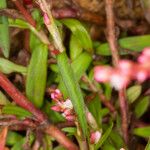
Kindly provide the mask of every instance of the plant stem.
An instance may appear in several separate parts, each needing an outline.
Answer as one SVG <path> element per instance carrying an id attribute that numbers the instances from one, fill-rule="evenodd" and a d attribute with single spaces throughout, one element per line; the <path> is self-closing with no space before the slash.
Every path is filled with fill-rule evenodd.
<path id="1" fill-rule="evenodd" d="M 19 11 L 20 9 L 20 11 L 28 22 L 33 26 L 36 27 L 36 23 L 34 19 L 32 17 L 23 6 L 20 2 L 19 0 L 12 0 L 14 4 L 15 4 L 18 9 Z"/>
<path id="2" fill-rule="evenodd" d="M 46 16 L 48 20 L 46 20 L 50 23 L 46 23 L 46 21 L 44 18 L 45 24 L 47 28 L 51 34 L 53 38 L 55 47 L 57 47 L 55 48 L 61 52 L 63 52 L 65 49 L 63 45 L 61 37 L 58 29 L 56 25 L 52 16 L 52 14 L 50 10 L 50 4 L 49 4 L 44 0 L 37 0 L 37 2 L 39 5 L 44 14 L 45 16 L 46 14 Z"/>
<path id="3" fill-rule="evenodd" d="M 112 55 L 114 67 L 115 65 L 117 68 L 117 66 L 119 62 L 119 57 L 118 46 L 117 39 L 115 33 L 115 20 L 113 8 L 114 4 L 114 0 L 105 0 L 105 6 L 107 22 L 107 40 L 108 40 Z M 128 121 L 127 110 L 127 105 L 125 95 L 125 89 L 121 89 L 119 92 L 119 101 L 121 114 L 122 122 L 122 131 L 124 139 L 127 144 L 128 141 L 128 123 L 127 119 Z"/>
<path id="4" fill-rule="evenodd" d="M 98 95 L 100 99 L 100 100 L 105 106 L 106 107 L 108 108 L 110 112 L 115 113 L 116 111 L 112 103 L 107 99 L 103 93 L 103 92 L 100 88 L 98 89 L 95 84 L 95 83 L 90 81 L 87 75 L 85 74 L 82 79 L 84 79 L 82 80 L 88 83 L 90 88 L 92 92 L 97 93 L 98 93 Z"/>
<path id="5" fill-rule="evenodd" d="M 14 87 L 14 86 L 7 78 L 4 74 L 0 73 L 0 85 L 9 95 L 15 102 L 16 103 L 22 107 L 29 111 L 41 122 L 45 122 L 47 120 L 47 116 L 41 112 L 41 111 L 36 108 L 35 107 L 20 91 Z"/>

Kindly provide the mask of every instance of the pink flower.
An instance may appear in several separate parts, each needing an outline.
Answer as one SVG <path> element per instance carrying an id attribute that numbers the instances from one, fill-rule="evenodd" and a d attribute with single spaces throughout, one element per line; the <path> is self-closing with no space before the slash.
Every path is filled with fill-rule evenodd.
<path id="1" fill-rule="evenodd" d="M 110 78 L 110 76 L 112 72 L 112 68 L 108 66 L 98 66 L 94 68 L 94 76 L 95 80 L 97 80 L 99 82 L 108 82 Z"/>
<path id="2" fill-rule="evenodd" d="M 50 108 L 54 111 L 59 112 L 62 110 L 61 107 L 56 105 L 57 106 L 53 106 Z"/>
<path id="3" fill-rule="evenodd" d="M 76 117 L 74 113 L 73 107 L 72 103 L 70 99 L 66 99 L 64 102 L 63 96 L 59 89 L 54 89 L 56 90 L 53 90 L 51 94 L 51 98 L 54 100 L 55 104 L 55 105 L 51 107 L 51 109 L 57 112 L 60 112 L 63 117 L 64 117 L 69 121 L 74 121 Z"/>
<path id="4" fill-rule="evenodd" d="M 105 82 L 110 82 L 110 83 L 115 89 L 119 90 L 127 86 L 130 82 L 130 81 L 135 79 L 141 82 L 145 81 L 146 79 L 150 77 L 150 46 L 149 48 L 145 48 L 142 53 L 138 58 L 138 62 L 137 63 L 126 60 L 121 60 L 116 68 L 112 68 L 107 66 L 99 66 L 95 67 L 94 72 L 94 77 L 96 81 L 104 83 Z"/>
<path id="5" fill-rule="evenodd" d="M 131 75 L 133 70 L 132 71 L 133 65 L 133 63 L 127 60 L 121 60 L 118 65 L 118 69 L 125 75 Z"/>
<path id="6" fill-rule="evenodd" d="M 148 72 L 144 70 L 142 70 L 142 69 L 138 71 L 136 75 L 136 79 L 140 82 L 142 82 L 146 80 L 148 76 Z"/>
<path id="7" fill-rule="evenodd" d="M 125 87 L 126 87 L 129 82 L 129 80 L 128 76 L 125 75 L 119 72 L 113 72 L 110 79 L 110 83 L 112 86 L 113 87 L 117 90 L 119 90 Z"/>
<path id="8" fill-rule="evenodd" d="M 91 144 L 95 144 L 98 143 L 101 137 L 101 132 L 99 131 L 94 131 L 96 132 L 92 132 L 90 136 L 90 142 Z"/>
<path id="9" fill-rule="evenodd" d="M 54 100 L 58 100 L 62 99 L 62 94 L 59 89 L 55 89 L 51 94 L 51 98 Z"/>
<path id="10" fill-rule="evenodd" d="M 144 55 L 150 57 L 150 47 L 147 47 L 146 49 L 145 47 L 142 53 Z"/>
<path id="11" fill-rule="evenodd" d="M 72 103 L 70 99 L 65 99 L 67 100 L 63 102 L 62 107 L 68 109 L 73 109 L 73 107 Z"/>

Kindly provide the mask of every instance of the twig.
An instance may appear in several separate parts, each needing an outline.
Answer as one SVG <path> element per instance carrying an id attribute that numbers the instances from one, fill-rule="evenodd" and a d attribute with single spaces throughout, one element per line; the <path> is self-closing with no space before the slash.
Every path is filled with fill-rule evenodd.
<path id="1" fill-rule="evenodd" d="M 109 112 L 115 113 L 116 111 L 113 105 L 105 96 L 106 95 L 104 95 L 102 90 L 97 88 L 94 82 L 91 82 L 88 78 L 86 74 L 82 77 L 83 81 L 84 81 L 88 83 L 90 88 L 92 92 L 97 93 L 98 93 L 98 95 L 100 99 L 100 100 L 104 105 L 105 106 L 111 111 Z"/>
<path id="2" fill-rule="evenodd" d="M 117 66 L 119 61 L 119 55 L 118 48 L 117 39 L 115 35 L 115 20 L 113 8 L 114 4 L 114 0 L 105 0 L 106 17 L 107 19 L 107 40 L 108 40 L 112 55 L 113 61 L 114 66 Z M 128 141 L 128 123 L 127 119 L 128 121 L 127 111 L 127 107 L 125 95 L 125 89 L 119 91 L 119 98 L 120 108 L 122 120 L 122 130 L 124 139 L 127 144 Z"/>
<path id="3" fill-rule="evenodd" d="M 19 1 L 20 0 L 12 0 L 14 4 L 15 4 L 18 9 L 19 11 L 20 9 L 20 11 L 28 22 L 33 26 L 36 27 L 36 23 L 34 19 L 32 17 L 23 6 Z"/>
<path id="4" fill-rule="evenodd" d="M 0 85 L 9 95 L 17 104 L 29 111 L 37 118 L 38 118 L 39 121 L 43 123 L 47 120 L 47 116 L 44 114 L 31 103 L 19 90 L 14 87 L 14 86 L 7 78 L 4 74 L 0 73 Z"/>
<path id="5" fill-rule="evenodd" d="M 65 145 L 68 150 L 78 150 L 78 147 L 74 144 L 68 139 L 66 137 L 59 129 L 52 125 L 47 128 L 45 130 L 46 133 L 54 137 L 57 137 L 57 140 L 61 143 L 59 144 Z M 59 136 L 56 135 L 59 134 Z"/>

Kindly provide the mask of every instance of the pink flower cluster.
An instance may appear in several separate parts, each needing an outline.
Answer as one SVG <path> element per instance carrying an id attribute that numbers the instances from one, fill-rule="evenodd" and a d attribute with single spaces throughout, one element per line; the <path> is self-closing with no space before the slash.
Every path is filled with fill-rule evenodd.
<path id="1" fill-rule="evenodd" d="M 94 69 L 94 77 L 96 81 L 101 82 L 103 83 L 108 82 L 117 90 L 119 90 L 126 87 L 131 81 L 132 80 L 136 80 L 141 83 L 150 77 L 150 47 L 146 48 L 145 48 L 142 53 L 138 58 L 137 62 L 136 63 L 128 60 L 120 60 L 118 66 L 115 68 L 113 68 L 109 66 L 96 66 Z"/>
<path id="2" fill-rule="evenodd" d="M 64 100 L 63 97 L 63 96 L 59 89 L 56 89 L 51 92 L 51 97 L 52 99 L 55 103 L 55 105 L 51 107 L 51 109 L 57 112 L 60 112 L 65 119 L 66 117 L 66 120 L 70 121 L 74 121 L 76 117 L 75 116 L 72 103 L 70 99 L 68 99 Z"/>
<path id="3" fill-rule="evenodd" d="M 94 131 L 96 132 L 91 132 L 90 137 L 90 143 L 93 144 L 97 144 L 99 141 L 101 137 L 101 132 L 99 131 Z"/>

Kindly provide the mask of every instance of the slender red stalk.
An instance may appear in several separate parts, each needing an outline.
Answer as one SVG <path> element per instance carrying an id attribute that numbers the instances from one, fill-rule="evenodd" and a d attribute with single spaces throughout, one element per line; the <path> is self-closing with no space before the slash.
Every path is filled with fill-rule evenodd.
<path id="1" fill-rule="evenodd" d="M 32 26 L 36 27 L 36 22 L 35 21 L 32 17 L 23 6 L 20 2 L 19 0 L 12 0 L 14 4 L 15 4 L 18 9 L 19 11 L 20 9 L 20 11 L 25 18 Z"/>
<path id="2" fill-rule="evenodd" d="M 41 122 L 45 122 L 47 120 L 47 116 L 44 114 L 31 103 L 19 90 L 14 87 L 14 86 L 7 78 L 4 74 L 0 73 L 0 85 L 8 94 L 17 104 L 29 111 Z"/>
<path id="3" fill-rule="evenodd" d="M 107 19 L 107 40 L 108 40 L 112 55 L 114 67 L 115 65 L 117 68 L 117 66 L 119 62 L 119 57 L 118 46 L 115 30 L 115 17 L 113 9 L 114 4 L 114 0 L 105 0 L 106 17 Z M 124 139 L 127 144 L 128 141 L 128 123 L 127 119 L 128 121 L 127 110 L 128 108 L 125 96 L 125 89 L 121 89 L 119 92 L 119 99 L 120 109 L 122 120 L 122 131 Z"/>
<path id="4" fill-rule="evenodd" d="M 56 140 L 60 142 L 60 144 L 65 145 L 68 150 L 78 150 L 78 147 L 74 144 L 67 138 L 66 137 L 59 129 L 52 125 L 50 126 L 47 128 L 46 127 L 45 133 L 46 133 L 56 138 Z M 59 134 L 59 136 L 56 135 Z"/>
<path id="5" fill-rule="evenodd" d="M 105 95 L 104 95 L 100 92 L 98 92 L 98 95 L 101 101 L 110 111 L 110 112 L 115 113 L 116 111 L 113 105 L 110 101 L 106 99 Z"/>

